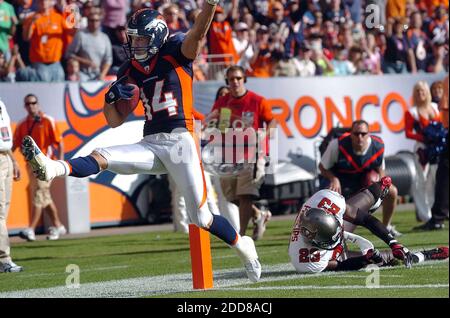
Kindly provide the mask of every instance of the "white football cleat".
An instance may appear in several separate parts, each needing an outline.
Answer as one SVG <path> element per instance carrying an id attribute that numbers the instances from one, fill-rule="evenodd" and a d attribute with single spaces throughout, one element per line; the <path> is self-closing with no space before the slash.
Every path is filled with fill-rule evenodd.
<path id="1" fill-rule="evenodd" d="M 24 156 L 26 161 L 30 164 L 33 172 L 39 180 L 45 181 L 49 181 L 56 177 L 56 170 L 52 160 L 43 154 L 30 135 L 23 138 L 21 150 Z"/>
<path id="2" fill-rule="evenodd" d="M 57 240 L 59 239 L 61 235 L 63 235 L 67 234 L 67 231 L 63 224 L 62 226 L 56 227 L 49 227 L 49 235 L 47 236 L 47 240 Z"/>
<path id="3" fill-rule="evenodd" d="M 19 233 L 19 236 L 24 239 L 25 239 L 30 242 L 35 241 L 36 239 L 34 230 L 30 228 L 27 228 Z"/>
<path id="4" fill-rule="evenodd" d="M 14 272 L 19 272 L 23 271 L 23 267 L 18 265 L 11 261 L 10 261 L 6 263 L 0 263 L 0 273 L 4 273 L 9 272 L 13 273 Z"/>
<path id="5" fill-rule="evenodd" d="M 254 242 L 252 238 L 247 236 L 244 236 L 240 238 L 239 246 L 236 250 L 245 268 L 247 276 L 252 282 L 256 282 L 260 280 L 261 274 L 261 265 L 259 261 Z"/>

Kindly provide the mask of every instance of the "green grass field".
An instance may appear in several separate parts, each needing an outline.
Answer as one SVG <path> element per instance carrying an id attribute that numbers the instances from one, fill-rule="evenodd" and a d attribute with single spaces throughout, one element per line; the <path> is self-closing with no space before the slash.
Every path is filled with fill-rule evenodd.
<path id="1" fill-rule="evenodd" d="M 380 288 L 367 288 L 366 283 L 369 273 L 365 271 L 298 275 L 289 263 L 287 248 L 293 220 L 277 220 L 269 223 L 268 229 L 263 239 L 257 242 L 258 253 L 263 266 L 262 281 L 254 284 L 247 280 L 238 258 L 233 251 L 215 238 L 211 240 L 215 288 L 207 291 L 192 291 L 189 243 L 186 235 L 167 231 L 77 239 L 62 239 L 58 241 L 39 241 L 31 243 L 15 243 L 12 247 L 13 260 L 25 267 L 25 272 L 12 274 L 0 274 L 0 297 L 177 297 L 181 298 L 196 297 L 354 297 L 449 297 L 448 260 L 425 263 L 408 270 L 401 266 L 381 269 L 380 274 Z M 411 228 L 417 224 L 413 212 L 400 212 L 395 217 L 394 222 L 404 235 L 399 239 L 412 250 L 447 245 L 449 240 L 448 223 L 446 230 L 431 232 L 412 232 Z M 384 249 L 386 245 L 364 229 L 358 228 L 357 233 L 371 240 L 377 248 Z M 71 288 L 74 282 L 70 264 L 75 264 L 79 270 L 79 288 Z"/>

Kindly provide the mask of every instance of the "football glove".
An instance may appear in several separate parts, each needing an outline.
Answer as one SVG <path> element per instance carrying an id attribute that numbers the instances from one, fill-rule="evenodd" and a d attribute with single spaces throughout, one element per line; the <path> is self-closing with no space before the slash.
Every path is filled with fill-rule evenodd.
<path id="1" fill-rule="evenodd" d="M 410 269 L 412 267 L 413 261 L 413 256 L 411 252 L 405 247 L 402 245 L 398 243 L 394 243 L 389 247 L 391 247 L 392 253 L 394 257 L 400 260 L 402 260 L 406 268 Z"/>
<path id="2" fill-rule="evenodd" d="M 377 249 L 371 249 L 367 251 L 366 255 L 365 255 L 368 261 L 373 264 L 383 264 L 384 262 L 383 258 L 379 250 Z"/>
<path id="3" fill-rule="evenodd" d="M 132 92 L 133 90 L 133 86 L 126 84 L 125 81 L 127 80 L 127 76 L 123 76 L 118 80 L 111 85 L 108 91 L 105 95 L 105 99 L 106 103 L 111 104 L 121 99 L 129 99 L 133 96 Z"/>

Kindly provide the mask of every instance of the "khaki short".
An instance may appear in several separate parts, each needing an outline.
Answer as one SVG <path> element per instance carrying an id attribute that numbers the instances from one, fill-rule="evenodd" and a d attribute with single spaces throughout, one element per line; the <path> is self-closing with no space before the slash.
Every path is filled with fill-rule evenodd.
<path id="1" fill-rule="evenodd" d="M 228 178 L 221 178 L 220 181 L 223 193 L 228 202 L 234 202 L 238 201 L 238 197 L 244 195 L 249 195 L 259 197 L 259 190 L 264 180 L 265 172 L 265 159 L 262 158 L 258 160 L 253 169 L 247 170 L 240 175 L 236 177 Z"/>
<path id="2" fill-rule="evenodd" d="M 32 202 L 35 207 L 40 208 L 44 208 L 53 203 L 50 190 L 51 181 L 42 181 L 36 178 L 32 171 L 28 165 L 28 170 L 30 178 L 31 193 L 32 197 Z"/>

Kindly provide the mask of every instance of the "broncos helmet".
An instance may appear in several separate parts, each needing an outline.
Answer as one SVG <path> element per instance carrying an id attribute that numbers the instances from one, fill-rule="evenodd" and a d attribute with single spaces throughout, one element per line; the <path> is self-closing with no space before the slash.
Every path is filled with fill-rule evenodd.
<path id="1" fill-rule="evenodd" d="M 169 35 L 169 29 L 162 15 L 158 11 L 146 8 L 136 11 L 130 18 L 127 24 L 127 33 L 128 41 L 126 45 L 125 44 L 127 52 L 130 58 L 133 58 L 140 62 L 144 62 L 156 55 L 167 40 Z M 145 37 L 149 39 L 145 45 L 139 45 L 133 44 L 132 37 Z"/>
<path id="2" fill-rule="evenodd" d="M 343 236 L 343 229 L 341 224 L 335 215 L 318 208 L 311 208 L 302 214 L 300 220 L 300 233 L 305 237 L 310 240 L 311 244 L 321 249 L 332 250 L 338 246 L 342 242 Z"/>

